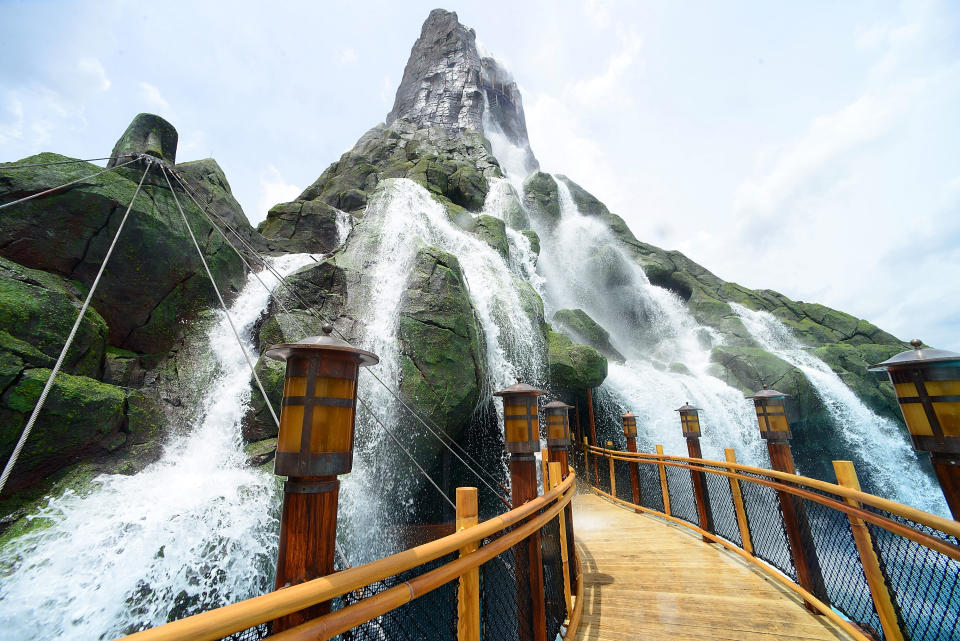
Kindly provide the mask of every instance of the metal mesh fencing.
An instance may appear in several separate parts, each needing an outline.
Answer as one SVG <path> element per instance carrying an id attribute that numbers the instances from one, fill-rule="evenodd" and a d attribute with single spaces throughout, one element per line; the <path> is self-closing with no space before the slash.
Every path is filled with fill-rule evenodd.
<path id="1" fill-rule="evenodd" d="M 667 466 L 666 471 L 672 516 L 682 519 L 694 525 L 699 526 L 694 492 L 689 469 Z"/>
<path id="2" fill-rule="evenodd" d="M 728 477 L 705 473 L 708 510 L 715 533 L 742 548 L 742 537 L 737 519 Z"/>
<path id="3" fill-rule="evenodd" d="M 742 482 L 741 488 L 755 556 L 765 561 L 782 572 L 794 581 L 798 579 L 784 528 L 782 513 L 776 491 L 768 487 L 749 482 Z"/>
<path id="4" fill-rule="evenodd" d="M 638 463 L 638 470 L 640 485 L 641 505 L 657 512 L 664 512 L 663 496 L 658 467 L 656 464 L 648 463 Z"/>
<path id="5" fill-rule="evenodd" d="M 811 500 L 796 499 L 802 506 L 801 514 L 806 516 L 801 521 L 801 527 L 806 528 L 813 543 L 828 603 L 850 619 L 871 632 L 879 639 L 884 638 L 879 618 L 863 570 L 860 558 L 846 514 Z"/>
<path id="6" fill-rule="evenodd" d="M 905 637 L 911 641 L 945 641 L 960 638 L 960 562 L 909 539 L 868 523 L 880 566 L 887 580 Z M 878 514 L 949 544 L 958 545 L 957 539 L 944 533 L 901 517 L 865 506 L 867 510 Z"/>
<path id="7" fill-rule="evenodd" d="M 546 626 L 546 638 L 551 640 L 556 639 L 561 632 L 562 625 L 567 616 L 566 603 L 564 592 L 563 573 L 559 524 L 557 519 L 551 519 L 541 530 L 541 544 L 543 567 Z"/>
<path id="8" fill-rule="evenodd" d="M 513 549 L 509 549 L 480 566 L 480 610 L 481 638 L 485 641 L 513 641 L 518 638 L 518 610 L 516 558 Z M 527 581 L 527 571 L 521 571 L 521 579 Z M 494 539 L 485 539 L 483 543 L 485 545 Z"/>
<path id="9" fill-rule="evenodd" d="M 591 466 L 596 464 L 599 477 L 598 489 L 609 494 L 611 489 L 608 457 L 598 455 L 596 456 L 591 456 Z M 594 474 L 592 470 L 590 474 Z"/>
<path id="10" fill-rule="evenodd" d="M 617 492 L 616 496 L 620 499 L 632 503 L 633 501 L 633 487 L 630 470 L 632 463 L 622 460 L 615 460 L 614 464 L 615 470 L 616 486 Z"/>
<path id="11" fill-rule="evenodd" d="M 270 624 L 264 623 L 233 634 L 223 638 L 221 641 L 259 641 L 266 638 L 270 633 Z"/>

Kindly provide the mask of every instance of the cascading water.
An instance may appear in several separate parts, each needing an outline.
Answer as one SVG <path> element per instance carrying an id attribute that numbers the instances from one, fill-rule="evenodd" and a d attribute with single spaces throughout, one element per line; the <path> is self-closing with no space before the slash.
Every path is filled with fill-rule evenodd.
<path id="1" fill-rule="evenodd" d="M 33 517 L 50 523 L 6 544 L 0 553 L 0 569 L 4 576 L 0 591 L 0 630 L 10 639 L 108 639 L 271 590 L 271 577 L 276 555 L 279 495 L 277 482 L 271 473 L 247 467 L 239 427 L 250 397 L 250 372 L 222 311 L 208 333 L 210 357 L 214 359 L 216 372 L 193 429 L 169 442 L 160 460 L 133 476 L 103 475 L 89 494 L 82 496 L 69 492 L 51 501 Z M 266 308 L 270 295 L 252 274 L 229 311 L 240 329 L 248 353 L 256 354 L 250 330 Z M 273 258 L 273 267 L 283 276 L 312 261 L 306 253 Z M 258 275 L 271 289 L 279 283 L 266 271 Z"/>
<path id="2" fill-rule="evenodd" d="M 833 421 L 834 432 L 846 441 L 848 447 L 862 456 L 862 464 L 866 465 L 872 492 L 927 511 L 947 515 L 947 510 L 940 491 L 922 470 L 904 428 L 894 421 L 877 415 L 865 405 L 828 365 L 812 354 L 808 353 L 785 325 L 768 312 L 751 310 L 739 304 L 731 303 L 733 309 L 751 335 L 764 350 L 777 356 L 800 370 L 809 381 L 827 409 Z"/>

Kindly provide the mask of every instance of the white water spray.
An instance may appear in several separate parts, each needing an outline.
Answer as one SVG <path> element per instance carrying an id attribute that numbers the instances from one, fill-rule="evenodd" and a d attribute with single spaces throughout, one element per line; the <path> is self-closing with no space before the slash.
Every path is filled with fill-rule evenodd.
<path id="1" fill-rule="evenodd" d="M 239 429 L 250 398 L 250 372 L 222 310 L 208 334 L 210 354 L 216 361 L 216 372 L 191 432 L 168 442 L 161 459 L 134 476 L 106 475 L 98 477 L 90 494 L 82 496 L 69 492 L 51 501 L 33 517 L 49 522 L 49 527 L 39 528 L 7 544 L 0 553 L 0 566 L 5 574 L 0 590 L 0 629 L 10 639 L 109 639 L 268 591 L 275 562 L 279 492 L 274 475 L 246 466 Z M 257 353 L 250 332 L 269 302 L 269 295 L 252 274 L 229 310 L 240 330 L 248 352 Z M 273 266 L 283 276 L 312 261 L 307 254 L 297 254 L 274 259 Z M 279 283 L 266 271 L 258 275 L 271 289 Z"/>
<path id="2" fill-rule="evenodd" d="M 867 407 L 827 364 L 804 349 L 786 326 L 768 312 L 751 310 L 736 303 L 730 303 L 732 308 L 751 335 L 764 350 L 777 356 L 800 370 L 809 381 L 831 416 L 835 433 L 845 440 L 850 449 L 860 453 L 864 464 L 869 467 L 868 475 L 873 485 L 875 493 L 930 512 L 947 515 L 941 492 L 921 469 L 905 429 L 896 422 L 878 415 Z"/>

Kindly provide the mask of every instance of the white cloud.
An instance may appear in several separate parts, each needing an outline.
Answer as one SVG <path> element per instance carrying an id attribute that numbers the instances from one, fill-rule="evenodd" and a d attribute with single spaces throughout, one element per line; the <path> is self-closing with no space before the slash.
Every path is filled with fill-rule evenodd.
<path id="1" fill-rule="evenodd" d="M 142 81 L 139 83 L 140 91 L 140 96 L 152 110 L 161 111 L 169 111 L 170 107 L 169 103 L 162 95 L 158 87 L 146 82 Z"/>
<path id="2" fill-rule="evenodd" d="M 81 58 L 77 60 L 77 70 L 79 74 L 86 77 L 88 81 L 88 85 L 102 91 L 107 91 L 111 85 L 111 81 L 107 76 L 104 68 L 99 60 L 95 58 Z"/>
<path id="3" fill-rule="evenodd" d="M 392 106 L 395 95 L 395 86 L 393 81 L 390 77 L 385 75 L 382 79 L 379 95 L 381 101 L 387 105 Z"/>
<path id="4" fill-rule="evenodd" d="M 634 28 L 617 27 L 617 33 L 620 49 L 609 58 L 603 71 L 597 75 L 577 81 L 568 86 L 566 93 L 570 98 L 584 105 L 595 105 L 610 101 L 614 97 L 624 98 L 630 91 L 631 87 L 626 86 L 624 79 L 628 72 L 637 63 L 642 46 L 642 40 Z"/>
<path id="5" fill-rule="evenodd" d="M 611 24 L 614 4 L 613 0 L 586 0 L 584 9 L 588 19 L 598 27 L 605 28 Z"/>
<path id="6" fill-rule="evenodd" d="M 342 66 L 354 63 L 358 61 L 358 56 L 355 50 L 351 48 L 347 48 L 339 52 L 337 57 L 337 61 L 338 65 Z"/>
<path id="7" fill-rule="evenodd" d="M 267 211 L 276 204 L 294 200 L 302 192 L 302 188 L 287 182 L 283 177 L 278 169 L 273 165 L 269 165 L 259 174 L 260 190 L 257 212 L 247 212 L 250 222 L 255 226 L 266 217 Z"/>

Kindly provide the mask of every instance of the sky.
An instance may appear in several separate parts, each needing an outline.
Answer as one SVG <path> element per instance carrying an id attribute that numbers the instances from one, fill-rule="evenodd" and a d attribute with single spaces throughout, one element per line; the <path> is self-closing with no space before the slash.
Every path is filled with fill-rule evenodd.
<path id="1" fill-rule="evenodd" d="M 531 143 L 544 171 L 567 174 L 623 217 L 640 240 L 681 251 L 722 278 L 753 288 L 775 289 L 796 300 L 819 302 L 868 320 L 900 337 L 960 352 L 960 3 L 946 1 L 652 2 L 585 1 L 463 2 L 445 4 L 514 75 L 521 89 Z M 180 131 L 178 161 L 215 157 L 253 225 L 276 203 L 293 199 L 389 111 L 412 45 L 433 3 L 415 2 L 163 2 L 0 1 L 0 160 L 10 161 L 45 150 L 81 158 L 106 156 L 133 116 L 145 110 L 165 117 Z"/>

